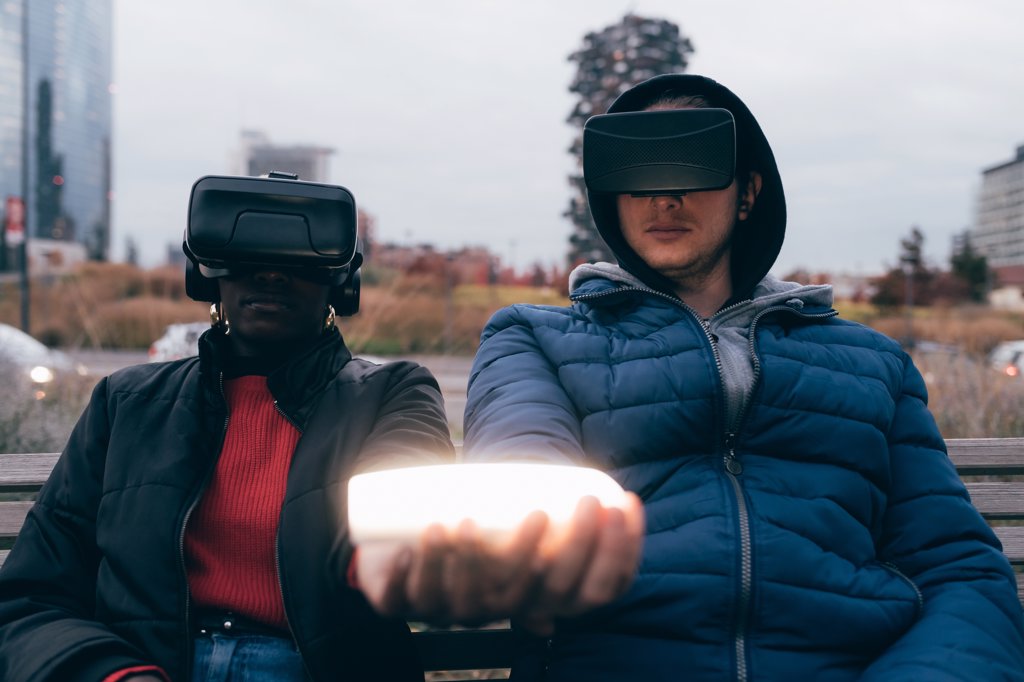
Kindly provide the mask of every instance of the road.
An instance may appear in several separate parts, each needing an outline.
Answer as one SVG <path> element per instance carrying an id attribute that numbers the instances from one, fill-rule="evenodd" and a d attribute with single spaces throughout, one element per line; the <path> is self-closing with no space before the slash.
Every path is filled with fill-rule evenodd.
<path id="1" fill-rule="evenodd" d="M 389 359 L 408 359 L 416 361 L 431 370 L 437 379 L 444 397 L 450 425 L 454 439 L 461 440 L 462 436 L 463 417 L 466 401 L 466 386 L 472 361 L 472 357 L 454 356 L 435 356 L 431 355 Z M 83 349 L 64 351 L 88 368 L 91 375 L 97 378 L 103 377 L 120 368 L 135 364 L 146 363 L 148 359 L 146 351 L 102 351 Z"/>

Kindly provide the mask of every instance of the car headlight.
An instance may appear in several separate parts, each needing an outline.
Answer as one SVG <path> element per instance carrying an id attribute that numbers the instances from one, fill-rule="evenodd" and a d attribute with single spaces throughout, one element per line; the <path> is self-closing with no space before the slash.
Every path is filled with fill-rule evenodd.
<path id="1" fill-rule="evenodd" d="M 45 366 L 40 365 L 32 368 L 29 373 L 31 380 L 36 383 L 43 384 L 51 382 L 54 378 L 55 375 L 51 369 Z"/>

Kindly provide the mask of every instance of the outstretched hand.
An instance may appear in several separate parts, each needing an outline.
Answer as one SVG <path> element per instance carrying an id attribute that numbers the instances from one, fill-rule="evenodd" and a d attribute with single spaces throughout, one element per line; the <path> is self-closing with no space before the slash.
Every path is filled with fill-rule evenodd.
<path id="1" fill-rule="evenodd" d="M 543 512 L 532 512 L 507 539 L 498 542 L 484 537 L 469 519 L 450 532 L 437 524 L 426 529 L 415 545 L 396 543 L 371 543 L 359 548 L 357 571 L 359 586 L 375 609 L 382 614 L 437 623 L 477 624 L 511 617 L 537 635 L 551 634 L 557 619 L 578 615 L 618 598 L 630 587 L 639 560 L 644 534 L 643 503 L 630 492 L 623 508 L 603 507 L 595 497 L 582 497 L 569 523 L 553 526 Z"/>

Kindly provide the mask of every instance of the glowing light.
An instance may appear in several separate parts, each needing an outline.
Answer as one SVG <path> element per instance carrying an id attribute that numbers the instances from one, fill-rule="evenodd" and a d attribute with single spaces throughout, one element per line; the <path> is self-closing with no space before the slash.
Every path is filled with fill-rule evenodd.
<path id="1" fill-rule="evenodd" d="M 29 376 L 33 382 L 41 384 L 48 383 L 54 379 L 54 373 L 50 368 L 43 366 L 34 366 L 29 372 Z"/>
<path id="2" fill-rule="evenodd" d="M 34 393 L 34 398 L 37 400 L 41 400 L 46 397 L 46 392 L 42 390 L 36 390 Z"/>
<path id="3" fill-rule="evenodd" d="M 463 519 L 472 519 L 485 537 L 498 537 L 511 531 L 532 511 L 543 510 L 554 524 L 568 522 L 581 496 L 593 495 L 606 507 L 625 506 L 625 492 L 610 476 L 598 470 L 580 467 L 530 463 L 496 463 L 439 465 L 388 470 L 353 476 L 348 485 L 349 524 L 353 540 L 357 543 L 378 540 L 411 540 L 417 538 L 430 524 L 437 523 L 454 530 Z"/>
<path id="4" fill-rule="evenodd" d="M 62 186 L 64 183 L 64 178 L 60 175 L 55 175 L 52 180 L 53 184 L 57 186 Z"/>
<path id="5" fill-rule="evenodd" d="M 1004 370 L 1006 375 L 1011 377 L 1015 377 L 1019 375 L 1019 369 L 1014 365 L 1008 365 Z"/>

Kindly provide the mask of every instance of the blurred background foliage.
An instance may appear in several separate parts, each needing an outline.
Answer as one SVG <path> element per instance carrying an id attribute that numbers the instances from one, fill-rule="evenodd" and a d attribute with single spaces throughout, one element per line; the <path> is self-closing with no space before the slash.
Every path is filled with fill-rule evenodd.
<path id="1" fill-rule="evenodd" d="M 1024 380 L 999 374 L 988 365 L 987 354 L 1001 341 L 1024 338 L 1024 316 L 970 303 L 949 304 L 935 303 L 906 310 L 864 302 L 837 302 L 841 317 L 861 322 L 895 338 L 915 341 L 912 353 L 928 383 L 931 407 L 945 437 L 1024 436 Z M 567 292 L 548 287 L 454 284 L 443 270 L 406 273 L 370 270 L 362 292 L 360 313 L 339 323 L 353 352 L 384 356 L 473 355 L 483 326 L 497 309 L 515 303 L 567 305 Z M 180 269 L 166 267 L 147 270 L 125 264 L 88 263 L 63 276 L 35 282 L 31 292 L 33 335 L 52 347 L 142 350 L 162 334 L 170 323 L 208 320 L 208 305 L 187 299 Z M 93 377 L 41 400 L 21 399 L 10 393 L 0 403 L 0 451 L 52 451 L 61 449 L 97 378 Z M 19 297 L 16 282 L 0 284 L 0 321 L 18 327 Z"/>

